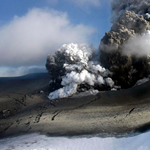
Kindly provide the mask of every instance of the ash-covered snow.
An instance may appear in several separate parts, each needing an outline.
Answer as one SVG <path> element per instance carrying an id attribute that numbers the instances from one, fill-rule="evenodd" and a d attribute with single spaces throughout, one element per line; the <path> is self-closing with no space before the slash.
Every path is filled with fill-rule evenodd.
<path id="1" fill-rule="evenodd" d="M 49 94 L 49 99 L 53 99 L 67 97 L 72 95 L 78 92 L 83 92 L 90 89 L 96 90 L 100 90 L 109 89 L 113 88 L 114 84 L 113 80 L 109 77 L 110 71 L 101 66 L 99 61 L 95 60 L 94 61 L 95 55 L 95 51 L 93 47 L 85 44 L 76 44 L 70 43 L 72 44 L 65 44 L 53 55 L 49 55 L 47 58 L 47 62 L 46 66 L 49 71 L 51 75 L 52 79 L 50 83 L 50 86 L 55 86 L 56 82 L 60 84 L 59 86 L 58 84 L 58 89 L 56 89 Z"/>

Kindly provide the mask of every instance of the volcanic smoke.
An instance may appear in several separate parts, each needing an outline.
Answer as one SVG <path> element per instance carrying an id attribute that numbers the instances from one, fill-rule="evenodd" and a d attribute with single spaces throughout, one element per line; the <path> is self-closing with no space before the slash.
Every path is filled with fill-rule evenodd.
<path id="1" fill-rule="evenodd" d="M 102 90 L 117 90 L 121 88 L 128 88 L 134 86 L 137 81 L 145 77 L 145 78 L 149 76 L 150 72 L 150 29 L 149 25 L 150 21 L 150 0 L 112 0 L 111 4 L 112 8 L 112 14 L 111 21 L 113 24 L 110 31 L 105 34 L 100 43 L 99 50 L 99 55 L 94 53 L 97 53 L 92 46 L 81 44 L 80 45 L 71 43 L 72 44 L 64 44 L 56 53 L 52 55 L 48 55 L 46 65 L 47 69 L 51 75 L 50 87 L 50 91 L 49 98 L 52 99 L 66 97 L 70 96 L 76 93 L 87 91 L 91 91 L 95 93 Z M 95 57 L 98 55 L 99 58 Z"/>
<path id="2" fill-rule="evenodd" d="M 150 73 L 150 57 L 149 59 L 150 49 L 149 45 L 150 41 L 149 31 L 150 11 L 150 1 L 148 0 L 113 0 L 112 3 L 112 16 L 111 21 L 113 24 L 110 31 L 106 33 L 102 40 L 101 41 L 100 46 L 99 48 L 101 53 L 100 57 L 100 61 L 103 66 L 107 68 L 113 73 L 112 78 L 114 80 L 115 84 L 119 85 L 123 88 L 128 88 L 132 86 L 136 83 L 136 81 L 144 77 L 147 77 Z"/>

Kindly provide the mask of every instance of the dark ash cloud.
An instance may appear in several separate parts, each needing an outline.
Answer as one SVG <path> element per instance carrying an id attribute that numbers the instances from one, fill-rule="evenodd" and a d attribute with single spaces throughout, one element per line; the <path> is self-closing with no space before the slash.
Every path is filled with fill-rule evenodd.
<path id="1" fill-rule="evenodd" d="M 113 72 L 113 77 L 112 77 L 116 84 L 120 85 L 124 88 L 126 88 L 130 87 L 134 85 L 136 81 L 150 74 L 150 56 L 149 58 L 150 50 L 149 46 L 150 40 L 149 32 L 150 28 L 150 1 L 148 0 L 112 0 L 112 16 L 111 21 L 113 24 L 111 30 L 105 34 L 105 35 L 101 41 L 100 48 L 101 53 L 100 58 L 100 60 L 103 66 L 109 69 Z"/>

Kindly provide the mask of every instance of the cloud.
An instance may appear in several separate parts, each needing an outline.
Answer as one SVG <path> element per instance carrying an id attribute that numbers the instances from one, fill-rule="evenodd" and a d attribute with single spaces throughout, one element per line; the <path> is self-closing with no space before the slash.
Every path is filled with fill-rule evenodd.
<path id="1" fill-rule="evenodd" d="M 84 24 L 73 25 L 68 18 L 67 13 L 61 12 L 55 10 L 41 9 L 35 8 L 30 10 L 27 14 L 21 17 L 15 16 L 13 20 L 6 25 L 1 27 L 0 28 L 0 62 L 1 66 L 7 66 L 38 65 L 45 64 L 46 60 L 47 54 L 52 53 L 58 49 L 62 44 L 74 42 L 75 43 L 84 43 L 88 42 L 88 38 L 95 32 L 95 29 L 91 27 L 83 25 Z"/>
<path id="2" fill-rule="evenodd" d="M 13 77 L 20 76 L 33 73 L 37 73 L 41 72 L 39 73 L 43 72 L 47 72 L 46 68 L 43 66 L 24 66 L 22 67 L 0 67 L 0 77 Z"/>
<path id="3" fill-rule="evenodd" d="M 137 57 L 141 57 L 149 55 L 150 57 L 150 30 L 147 30 L 146 32 L 141 35 L 135 35 L 135 36 L 130 38 L 123 46 L 123 54 L 128 55 L 133 55 Z"/>
<path id="4" fill-rule="evenodd" d="M 101 3 L 100 1 L 102 0 L 70 0 L 70 1 L 75 3 L 76 4 L 80 6 L 94 6 L 99 7 Z"/>

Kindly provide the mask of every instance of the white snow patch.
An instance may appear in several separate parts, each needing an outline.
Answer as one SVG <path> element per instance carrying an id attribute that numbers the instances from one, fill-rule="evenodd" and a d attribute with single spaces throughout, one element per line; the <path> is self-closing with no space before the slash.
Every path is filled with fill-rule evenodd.
<path id="1" fill-rule="evenodd" d="M 48 137 L 44 135 L 34 134 L 24 135 L 16 137 L 10 138 L 1 139 L 0 142 L 0 149 L 3 150 L 10 149 L 21 150 L 149 150 L 150 148 L 150 144 L 149 140 L 150 136 L 150 132 L 142 134 L 133 137 L 119 138 L 110 138 L 90 137 L 92 138 L 84 137 L 73 138 L 59 137 Z"/>

